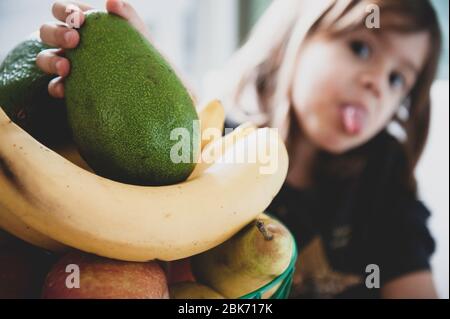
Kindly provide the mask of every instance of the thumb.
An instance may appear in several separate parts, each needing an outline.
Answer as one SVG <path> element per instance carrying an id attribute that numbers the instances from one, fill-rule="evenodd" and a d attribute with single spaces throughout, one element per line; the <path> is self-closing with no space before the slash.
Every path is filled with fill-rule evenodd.
<path id="1" fill-rule="evenodd" d="M 115 14 L 123 18 L 128 21 L 134 19 L 137 14 L 133 7 L 129 4 L 121 0 L 107 0 L 106 4 L 106 8 L 108 12 Z"/>
<path id="2" fill-rule="evenodd" d="M 139 16 L 134 8 L 130 4 L 125 1 L 119 0 L 107 0 L 106 4 L 106 8 L 108 12 L 119 16 L 128 21 L 131 25 L 135 27 L 138 31 L 149 39 L 150 39 L 149 33 L 145 24 Z"/>

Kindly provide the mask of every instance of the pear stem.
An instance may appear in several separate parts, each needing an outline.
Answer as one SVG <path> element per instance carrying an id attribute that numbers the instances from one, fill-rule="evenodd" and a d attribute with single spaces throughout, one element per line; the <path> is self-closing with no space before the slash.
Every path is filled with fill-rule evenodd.
<path id="1" fill-rule="evenodd" d="M 274 236 L 273 235 L 265 226 L 264 221 L 263 221 L 259 219 L 256 221 L 256 225 L 258 229 L 261 233 L 266 241 L 270 241 L 272 240 Z"/>

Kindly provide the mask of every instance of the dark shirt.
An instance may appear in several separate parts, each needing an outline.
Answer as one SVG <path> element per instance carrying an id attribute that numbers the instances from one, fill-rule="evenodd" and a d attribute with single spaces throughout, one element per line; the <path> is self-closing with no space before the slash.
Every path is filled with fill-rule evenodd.
<path id="1" fill-rule="evenodd" d="M 392 147 L 397 141 L 385 131 L 371 141 L 371 154 L 362 174 L 355 178 L 347 180 L 330 180 L 324 185 L 301 190 L 296 189 L 285 183 L 267 210 L 282 221 L 292 231 L 300 251 L 290 298 L 380 298 L 380 288 L 368 288 L 366 284 L 366 278 L 370 285 L 376 284 L 376 268 L 365 269 L 370 265 L 376 265 L 379 272 L 380 287 L 387 282 L 398 277 L 412 272 L 430 269 L 429 260 L 436 246 L 427 227 L 427 220 L 431 213 L 416 196 L 405 190 L 401 183 L 399 175 L 404 161 L 400 151 L 393 151 Z M 236 127 L 236 124 L 226 121 L 226 127 Z"/>

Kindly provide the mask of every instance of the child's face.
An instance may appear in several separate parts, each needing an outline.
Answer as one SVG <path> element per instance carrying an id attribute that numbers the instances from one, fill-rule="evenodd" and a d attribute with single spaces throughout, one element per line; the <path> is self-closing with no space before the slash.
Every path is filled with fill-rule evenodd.
<path id="1" fill-rule="evenodd" d="M 306 41 L 299 55 L 293 86 L 292 95 L 294 107 L 299 123 L 307 137 L 318 147 L 333 153 L 342 153 L 364 144 L 386 127 L 413 86 L 428 54 L 429 36 L 427 32 L 404 34 L 389 32 L 377 34 L 365 28 L 347 34 L 330 38 L 324 35 L 314 35 Z"/>

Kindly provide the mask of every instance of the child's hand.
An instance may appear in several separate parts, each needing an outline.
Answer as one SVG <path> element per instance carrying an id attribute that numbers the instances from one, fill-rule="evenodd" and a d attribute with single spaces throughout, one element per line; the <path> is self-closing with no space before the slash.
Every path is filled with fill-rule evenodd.
<path id="1" fill-rule="evenodd" d="M 64 49 L 70 49 L 75 48 L 78 44 L 80 39 L 79 34 L 76 29 L 71 29 L 66 25 L 58 23 L 51 23 L 43 25 L 40 29 L 40 36 L 43 42 L 52 46 L 58 47 L 61 49 L 52 49 L 41 52 L 37 57 L 36 64 L 40 69 L 49 74 L 59 75 L 49 83 L 48 89 L 51 96 L 58 98 L 64 98 L 64 79 L 70 72 L 70 64 L 69 60 L 63 57 Z M 139 31 L 143 35 L 150 40 L 149 32 L 144 23 L 131 5 L 123 1 L 117 0 L 106 0 L 106 8 L 108 12 L 115 14 L 125 19 Z M 52 11 L 55 18 L 65 23 L 68 17 L 74 12 L 69 9 L 76 9 L 80 11 L 80 25 L 84 24 L 84 12 L 92 9 L 90 6 L 74 2 L 56 2 L 53 6 Z"/>

